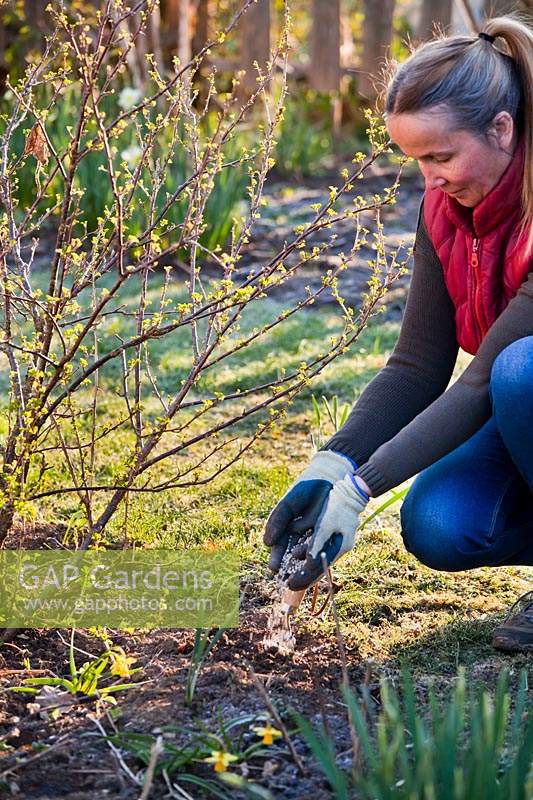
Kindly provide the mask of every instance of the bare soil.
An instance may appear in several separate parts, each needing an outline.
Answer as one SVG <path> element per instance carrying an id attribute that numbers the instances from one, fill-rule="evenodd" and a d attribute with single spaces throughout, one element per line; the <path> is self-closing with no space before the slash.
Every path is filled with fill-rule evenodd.
<path id="1" fill-rule="evenodd" d="M 350 733 L 341 694 L 342 660 L 331 622 L 327 632 L 318 629 L 317 622 L 304 613 L 296 625 L 297 648 L 293 654 L 285 657 L 264 649 L 263 642 L 272 595 L 272 582 L 262 578 L 251 564 L 238 628 L 227 630 L 203 666 L 192 706 L 185 704 L 185 688 L 194 639 L 194 631 L 163 629 L 131 633 L 110 631 L 113 642 L 123 647 L 141 669 L 138 687 L 120 694 L 117 715 L 108 715 L 92 700 L 79 698 L 55 719 L 48 712 L 32 708 L 34 698 L 5 691 L 8 686 L 19 685 L 26 676 L 68 675 L 68 632 L 60 631 L 21 630 L 0 648 L 0 740 L 5 749 L 0 758 L 0 780 L 6 788 L 1 796 L 34 800 L 94 800 L 139 798 L 141 790 L 127 774 L 104 739 L 95 719 L 108 735 L 115 731 L 158 735 L 165 726 L 217 729 L 220 718 L 228 720 L 269 710 L 251 675 L 252 670 L 263 683 L 270 699 L 290 729 L 295 726 L 291 711 L 298 711 L 314 724 L 324 724 L 335 743 L 336 749 L 348 767 L 351 750 Z M 264 760 L 254 759 L 245 773 L 282 800 L 314 800 L 317 795 L 332 798 L 328 785 L 299 734 L 290 738 L 306 769 L 302 775 L 283 739 L 270 748 Z M 344 643 L 351 686 L 366 684 L 378 710 L 380 705 L 380 679 L 386 676 L 395 684 L 399 679 L 403 654 L 381 661 L 364 654 L 366 645 L 352 637 Z M 422 705 L 431 682 L 444 692 L 454 681 L 456 664 L 437 664 L 431 654 L 432 643 L 421 636 L 418 647 L 427 649 L 427 663 L 416 674 L 417 691 Z M 521 667 L 528 665 L 527 656 L 504 656 L 494 652 L 471 665 L 470 676 L 478 684 L 492 686 L 504 664 L 511 668 L 511 684 L 515 685 Z M 102 651 L 102 641 L 86 630 L 76 631 L 76 648 L 96 656 Z M 145 764 L 127 751 L 121 750 L 123 762 L 141 781 Z M 166 783 L 157 776 L 149 797 L 168 798 Z M 384 635 L 391 621 L 380 615 L 371 624 L 376 636 Z M 194 771 L 205 778 L 214 777 L 209 765 L 198 764 Z M 480 624 L 494 624 L 495 614 Z M 31 671 L 23 667 L 24 659 L 30 660 Z M 191 797 L 209 797 L 194 792 Z M 426 614 L 433 611 L 429 602 Z"/>
<path id="2" fill-rule="evenodd" d="M 319 717 L 323 709 L 340 751 L 350 749 L 350 739 L 338 689 L 341 665 L 335 640 L 318 641 L 310 634 L 299 635 L 297 652 L 290 657 L 282 657 L 265 651 L 261 645 L 266 625 L 268 598 L 259 594 L 242 611 L 240 628 L 226 632 L 202 672 L 192 708 L 185 705 L 184 689 L 193 641 L 193 632 L 160 630 L 133 636 L 115 634 L 112 638 L 142 665 L 142 679 L 150 682 L 123 694 L 120 700 L 121 715 L 115 723 L 122 732 L 157 733 L 163 725 L 193 725 L 199 717 L 208 727 L 220 713 L 227 720 L 246 714 L 265 711 L 265 704 L 250 676 L 249 665 L 265 684 L 272 699 L 285 711 L 290 707 L 312 717 Z M 14 797 L 43 800 L 47 798 L 129 798 L 138 796 L 140 790 L 128 781 L 91 720 L 95 703 L 72 706 L 56 720 L 37 714 L 28 714 L 26 696 L 5 693 L 1 698 L 2 730 L 6 743 L 16 748 L 0 762 L 0 772 L 14 764 L 15 752 L 18 758 L 30 755 L 33 742 L 54 746 L 49 753 L 7 776 Z M 24 656 L 30 657 L 33 669 L 62 674 L 68 672 L 65 644 L 55 632 L 28 631 L 17 635 L 9 645 L 4 646 L 0 678 L 3 685 L 12 684 Z M 285 745 L 275 746 L 271 759 L 276 768 L 269 781 L 259 780 L 271 788 L 276 797 L 304 799 L 314 797 L 319 786 L 327 796 L 327 785 L 318 770 L 312 768 L 305 777 L 299 773 Z M 97 654 L 100 643 L 81 631 L 76 646 Z M 166 790 L 162 781 L 152 792 L 151 797 L 165 797 Z M 365 664 L 351 667 L 356 680 L 364 676 Z M 134 758 L 125 756 L 134 773 L 141 765 Z M 301 755 L 305 756 L 304 744 L 295 736 L 294 743 Z M 103 716 L 100 723 L 111 733 L 109 721 Z M 203 775 L 212 777 L 207 764 Z"/>

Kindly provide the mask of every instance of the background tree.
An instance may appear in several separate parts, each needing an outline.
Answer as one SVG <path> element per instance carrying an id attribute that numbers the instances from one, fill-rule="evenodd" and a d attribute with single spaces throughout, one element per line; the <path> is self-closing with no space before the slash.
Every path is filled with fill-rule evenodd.
<path id="1" fill-rule="evenodd" d="M 191 0 L 179 0 L 179 9 L 177 31 L 177 54 L 181 64 L 188 64 L 191 57 L 191 31 L 192 13 Z"/>
<path id="2" fill-rule="evenodd" d="M 243 88 L 245 92 L 252 92 L 256 84 L 257 71 L 254 65 L 256 61 L 260 68 L 264 69 L 270 55 L 270 31 L 271 27 L 270 0 L 258 0 L 250 8 L 247 14 L 243 18 L 240 25 L 240 54 L 239 65 L 245 72 L 243 79 Z"/>
<path id="3" fill-rule="evenodd" d="M 379 93 L 379 76 L 391 42 L 393 27 L 393 19 L 395 0 L 382 0 L 378 3 L 368 0 L 363 1 L 364 14 L 363 31 L 362 35 L 363 43 L 361 58 L 361 67 L 358 78 L 358 91 L 362 97 L 372 104 Z"/>
<path id="4" fill-rule="evenodd" d="M 212 11 L 211 3 L 207 0 L 197 0 L 194 25 L 194 32 L 192 42 L 192 53 L 198 53 L 208 40 L 210 36 L 210 31 Z"/>
<path id="5" fill-rule="evenodd" d="M 312 88 L 319 92 L 339 92 L 340 85 L 340 0 L 313 0 L 312 7 L 312 17 L 309 78 Z"/>
<path id="6" fill-rule="evenodd" d="M 433 34 L 435 29 L 438 28 L 445 32 L 449 32 L 452 18 L 452 10 L 453 4 L 452 0 L 423 0 L 420 9 L 420 17 L 417 29 L 417 39 L 424 40 L 430 39 Z"/>

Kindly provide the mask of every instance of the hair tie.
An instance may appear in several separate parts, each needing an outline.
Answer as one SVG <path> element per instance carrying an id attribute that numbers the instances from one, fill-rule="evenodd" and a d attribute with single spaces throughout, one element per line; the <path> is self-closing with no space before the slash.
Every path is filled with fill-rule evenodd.
<path id="1" fill-rule="evenodd" d="M 490 44 L 494 43 L 496 37 L 491 35 L 484 32 L 479 32 L 478 37 L 489 42 Z"/>

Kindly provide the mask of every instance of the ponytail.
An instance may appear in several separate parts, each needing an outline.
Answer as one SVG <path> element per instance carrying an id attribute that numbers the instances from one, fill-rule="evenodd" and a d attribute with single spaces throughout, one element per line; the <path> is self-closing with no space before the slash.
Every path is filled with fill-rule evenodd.
<path id="1" fill-rule="evenodd" d="M 533 32 L 531 28 L 517 17 L 509 16 L 505 16 L 487 20 L 484 28 L 484 32 L 494 37 L 504 43 L 506 52 L 515 62 L 520 79 L 523 101 L 519 128 L 523 131 L 525 148 L 524 169 L 522 188 L 522 210 L 521 233 L 527 233 L 526 250 L 528 254 L 532 252 L 533 246 Z"/>

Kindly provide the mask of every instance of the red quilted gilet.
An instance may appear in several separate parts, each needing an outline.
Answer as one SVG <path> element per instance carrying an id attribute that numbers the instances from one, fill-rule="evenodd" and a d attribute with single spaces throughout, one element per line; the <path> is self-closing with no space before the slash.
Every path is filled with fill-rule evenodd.
<path id="1" fill-rule="evenodd" d="M 524 143 L 521 139 L 511 161 L 498 182 L 474 209 L 463 206 L 439 188 L 427 190 L 424 197 L 424 218 L 427 230 L 443 267 L 446 286 L 456 310 L 456 327 L 458 344 L 467 352 L 475 354 L 488 330 L 518 290 L 532 268 L 532 259 L 524 255 L 525 234 L 519 239 L 518 232 L 521 208 L 521 188 L 524 160 Z"/>

